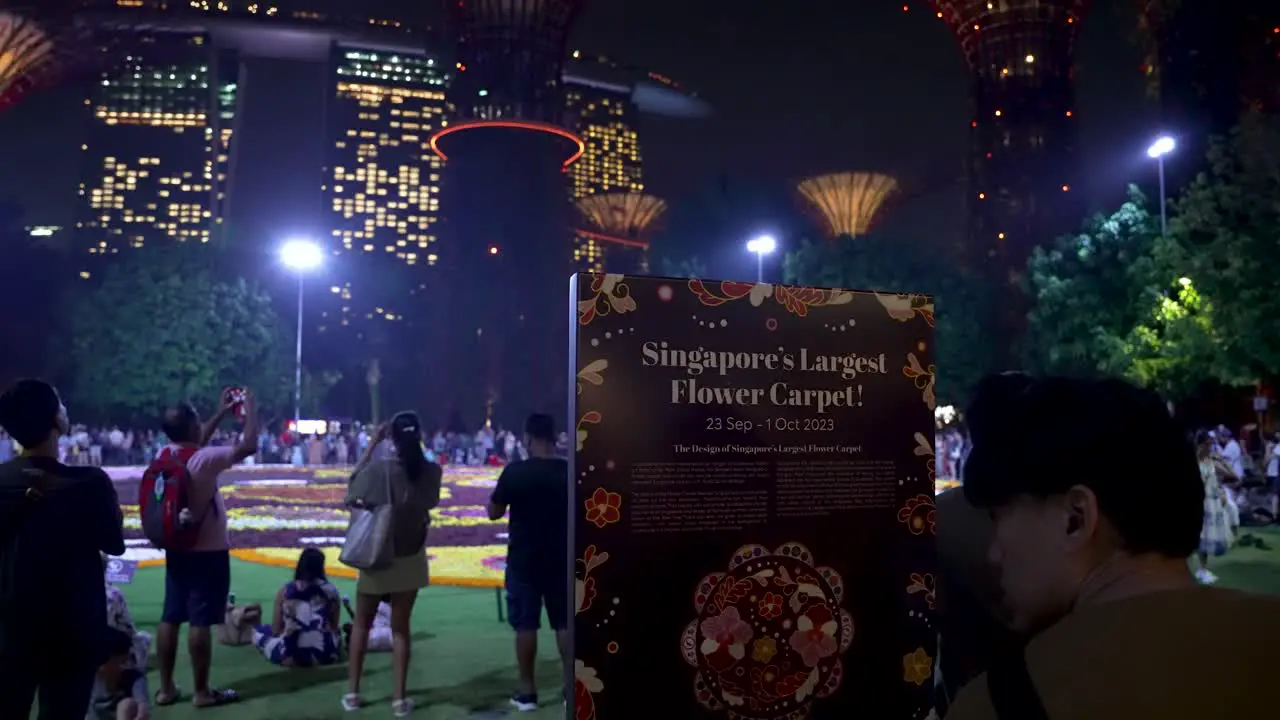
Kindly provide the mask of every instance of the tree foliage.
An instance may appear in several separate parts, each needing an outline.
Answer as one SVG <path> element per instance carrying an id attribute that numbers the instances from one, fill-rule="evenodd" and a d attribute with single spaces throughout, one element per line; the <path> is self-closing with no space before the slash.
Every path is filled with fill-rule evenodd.
<path id="1" fill-rule="evenodd" d="M 1213 325 L 1220 336 L 1219 374 L 1238 379 L 1274 379 L 1280 372 L 1280 335 L 1274 328 L 1280 307 L 1275 259 L 1280 245 L 1280 116 L 1256 114 L 1248 117 L 1230 137 L 1213 142 L 1208 156 L 1209 168 L 1190 184 L 1174 204 L 1176 215 L 1170 222 L 1170 237 L 1182 275 L 1192 279 L 1196 288 L 1213 302 Z"/>
<path id="2" fill-rule="evenodd" d="M 662 257 L 662 276 L 693 279 L 708 278 L 707 266 L 696 256 L 677 261 L 667 257 Z"/>
<path id="3" fill-rule="evenodd" d="M 153 420 L 160 407 L 186 398 L 210 407 L 224 387 L 242 385 L 252 387 L 264 411 L 279 413 L 291 405 L 293 382 L 292 333 L 282 327 L 266 294 L 245 281 L 219 282 L 182 249 L 148 249 L 147 253 L 132 254 L 107 269 L 97 286 L 72 301 L 72 377 L 76 401 L 98 417 L 119 420 Z"/>
<path id="4" fill-rule="evenodd" d="M 843 237 L 821 242 L 802 241 L 784 258 L 784 282 L 802 285 L 894 292 L 924 293 L 934 296 L 936 322 L 935 331 L 937 378 L 937 390 L 941 404 L 964 404 L 969 391 L 983 374 L 992 370 L 990 347 L 980 341 L 990 299 L 984 285 L 961 273 L 949 253 L 926 247 L 927 238 L 904 242 L 890 236 L 873 234 L 855 238 Z"/>
<path id="5" fill-rule="evenodd" d="M 1192 264 L 1186 248 L 1175 235 L 1160 237 L 1157 218 L 1153 218 L 1141 193 L 1131 187 L 1129 200 L 1112 214 L 1087 220 L 1080 233 L 1059 238 L 1049 249 L 1036 249 L 1028 263 L 1028 288 L 1033 304 L 1028 320 L 1026 347 L 1029 367 L 1044 374 L 1124 377 L 1177 400 L 1187 398 L 1208 380 L 1234 386 L 1248 381 L 1223 360 L 1227 341 L 1218 321 L 1223 305 L 1210 297 L 1188 272 Z"/>

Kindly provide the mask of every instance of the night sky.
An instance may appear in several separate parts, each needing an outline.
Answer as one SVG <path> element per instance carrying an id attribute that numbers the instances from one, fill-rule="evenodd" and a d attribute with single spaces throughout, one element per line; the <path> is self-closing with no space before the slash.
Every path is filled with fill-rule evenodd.
<path id="1" fill-rule="evenodd" d="M 911 3 L 908 12 L 892 1 L 779 0 L 593 0 L 573 33 L 573 47 L 666 74 L 711 102 L 716 115 L 703 121 L 647 118 L 641 129 L 648 189 L 673 203 L 667 229 L 655 247 L 654 258 L 698 255 L 710 263 L 713 274 L 739 277 L 753 269 L 740 244 L 750 234 L 768 231 L 787 239 L 799 231 L 791 185 L 805 175 L 838 170 L 873 170 L 891 173 L 906 184 L 907 192 L 884 221 L 903 231 L 955 236 L 963 231 L 965 146 L 969 119 L 966 70 L 958 45 L 928 5 Z M 327 87 L 324 67 L 250 60 L 244 136 L 239 139 L 232 217 L 238 235 L 272 240 L 291 233 L 323 231 L 320 166 L 325 142 L 320 121 Z M 1097 0 L 1083 24 L 1077 71 L 1088 197 L 1095 210 L 1116 202 L 1126 183 L 1154 178 L 1143 152 L 1157 130 L 1155 107 L 1143 97 L 1133 0 Z M 73 224 L 83 107 L 77 92 L 65 86 L 40 93 L 0 116 L 0 201 L 15 201 L 26 208 L 29 224 Z"/>

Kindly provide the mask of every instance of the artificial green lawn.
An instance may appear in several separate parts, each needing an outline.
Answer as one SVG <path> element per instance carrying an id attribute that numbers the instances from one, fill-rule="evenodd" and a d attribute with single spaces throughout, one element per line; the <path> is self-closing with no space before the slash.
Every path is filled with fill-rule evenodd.
<path id="1" fill-rule="evenodd" d="M 409 688 L 418 708 L 413 717 L 440 720 L 486 716 L 506 708 L 506 699 L 516 682 L 511 630 L 497 619 L 494 591 L 434 586 L 421 593 L 413 618 L 414 642 Z M 253 720 L 309 720 L 323 718 L 390 717 L 390 653 L 371 654 L 367 662 L 363 692 L 369 706 L 357 713 L 344 714 L 338 702 L 346 687 L 346 665 L 312 670 L 287 670 L 267 664 L 253 647 L 218 646 L 214 650 L 213 683 L 240 691 L 243 701 L 223 708 L 196 710 L 186 703 L 154 710 L 153 717 Z M 1221 577 L 1221 585 L 1280 595 L 1280 528 L 1251 532 L 1270 548 L 1240 547 L 1211 562 L 1211 569 Z M 260 602 L 268 609 L 277 589 L 289 576 L 288 570 L 233 560 L 233 590 L 238 602 Z M 133 584 L 122 587 L 140 629 L 153 630 L 159 618 L 163 593 L 163 568 L 140 569 Z M 556 689 L 560 670 L 552 635 L 545 630 L 541 639 L 538 678 L 546 706 L 536 713 L 523 714 L 532 720 L 564 717 Z M 186 692 L 192 689 L 184 642 L 179 653 L 177 681 Z M 336 584 L 344 594 L 352 593 L 354 582 L 337 579 Z M 154 670 L 149 677 L 153 692 L 159 682 Z"/>
<path id="2" fill-rule="evenodd" d="M 516 681 L 512 631 L 498 620 L 494 590 L 431 586 L 420 594 L 413 616 L 414 641 L 408 688 L 417 706 L 413 717 L 437 720 L 469 718 L 480 712 L 503 709 Z M 214 686 L 234 688 L 243 700 L 230 706 L 197 710 L 185 702 L 167 708 L 153 708 L 154 719 L 312 720 L 322 718 L 391 717 L 390 653 L 370 653 L 366 662 L 362 694 L 369 705 L 360 712 L 344 713 L 339 700 L 346 691 L 347 666 L 288 670 L 268 664 L 253 646 L 237 647 L 215 645 L 211 678 Z M 276 591 L 291 575 L 290 570 L 232 560 L 233 589 L 237 603 L 260 602 L 268 615 Z M 162 610 L 164 568 L 140 568 L 132 584 L 122 586 L 138 629 L 153 631 Z M 537 677 L 548 707 L 522 716 L 538 720 L 563 717 L 563 706 L 559 701 L 560 666 L 551 632 L 543 631 Z M 183 636 L 179 650 L 175 681 L 188 694 L 193 684 Z M 343 594 L 354 594 L 354 581 L 336 579 L 335 584 Z M 158 685 L 158 673 L 148 674 L 153 694 Z"/>

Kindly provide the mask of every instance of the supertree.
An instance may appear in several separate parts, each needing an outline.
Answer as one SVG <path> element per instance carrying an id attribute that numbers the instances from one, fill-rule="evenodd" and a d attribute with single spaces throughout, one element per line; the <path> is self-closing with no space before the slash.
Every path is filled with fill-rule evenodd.
<path id="1" fill-rule="evenodd" d="M 844 236 L 854 237 L 866 234 L 885 203 L 898 189 L 898 182 L 890 176 L 875 173 L 839 172 L 808 178 L 799 182 L 796 189 L 800 195 L 808 201 L 819 215 L 829 236 L 833 238 Z"/>
<path id="2" fill-rule="evenodd" d="M 0 9 L 0 110 L 10 106 L 53 74 L 68 55 L 76 27 L 63 3 L 50 0 L 37 6 L 4 4 Z"/>
<path id="3" fill-rule="evenodd" d="M 935 0 L 938 17 L 944 19 L 957 37 L 971 71 L 973 106 L 970 149 L 970 221 L 968 249 L 982 265 L 993 262 L 998 275 L 1019 275 L 1032 248 L 1048 242 L 1078 224 L 1083 209 L 1076 200 L 1078 133 L 1073 71 L 1075 40 L 1088 0 Z"/>
<path id="4" fill-rule="evenodd" d="M 496 406 L 499 416 L 516 419 L 538 407 L 563 416 L 568 338 L 565 286 L 572 270 L 571 223 L 565 169 L 582 155 L 584 143 L 565 126 L 562 84 L 567 34 L 585 0 L 457 0 L 451 4 L 457 64 L 449 95 L 457 114 L 431 138 L 431 146 L 447 163 L 442 206 L 446 216 L 440 244 L 439 302 L 450 303 L 468 295 L 475 299 L 452 308 L 440 330 L 454 340 L 448 384 L 449 401 L 465 416 L 481 405 Z"/>
<path id="5" fill-rule="evenodd" d="M 658 197 L 644 193 L 617 192 L 595 194 L 574 201 L 582 220 L 575 232 L 577 236 L 577 253 L 580 266 L 624 273 L 647 272 L 649 239 L 667 209 L 667 203 Z"/>

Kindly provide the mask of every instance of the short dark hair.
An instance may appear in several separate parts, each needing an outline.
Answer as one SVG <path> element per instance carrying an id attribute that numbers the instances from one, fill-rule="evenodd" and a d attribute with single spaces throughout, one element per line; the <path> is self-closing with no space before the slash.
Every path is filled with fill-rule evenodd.
<path id="1" fill-rule="evenodd" d="M 1077 485 L 1088 487 L 1096 496 L 1100 512 L 1114 525 L 1127 550 L 1134 553 L 1156 552 L 1169 557 L 1187 557 L 1197 549 L 1203 517 L 1204 490 L 1195 450 L 1158 395 L 1120 380 L 1088 380 L 1058 377 L 1034 378 L 1017 372 L 986 377 L 979 384 L 966 415 L 972 446 L 964 465 L 964 497 L 983 509 L 1004 506 L 1020 496 L 1049 497 Z"/>
<path id="2" fill-rule="evenodd" d="M 165 410 L 162 418 L 161 429 L 172 443 L 190 442 L 196 439 L 191 437 L 192 429 L 198 420 L 198 415 L 193 405 L 188 402 L 180 402 Z"/>
<path id="3" fill-rule="evenodd" d="M 52 431 L 58 427 L 58 417 L 61 411 L 61 401 L 55 388 L 43 380 L 29 378 L 18 381 L 0 396 L 0 426 L 26 450 L 44 442 Z"/>
<path id="4" fill-rule="evenodd" d="M 525 433 L 532 439 L 554 442 L 555 438 L 553 418 L 550 415 L 541 413 L 534 413 L 529 416 L 525 424 Z"/>

